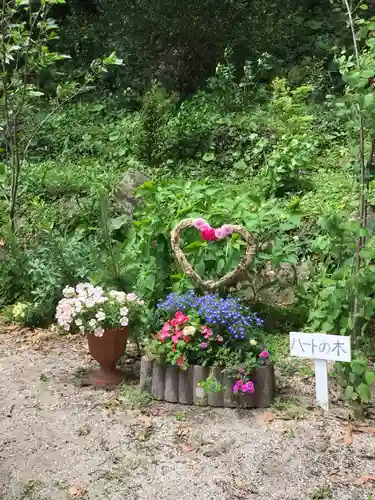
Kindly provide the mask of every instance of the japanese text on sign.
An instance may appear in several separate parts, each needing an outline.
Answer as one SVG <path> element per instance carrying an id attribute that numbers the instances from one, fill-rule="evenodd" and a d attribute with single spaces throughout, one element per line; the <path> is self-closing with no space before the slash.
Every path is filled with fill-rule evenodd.
<path id="1" fill-rule="evenodd" d="M 318 333 L 290 332 L 290 354 L 294 356 L 306 358 L 328 360 L 346 362 L 351 361 L 351 340 L 350 336 L 341 336 Z"/>

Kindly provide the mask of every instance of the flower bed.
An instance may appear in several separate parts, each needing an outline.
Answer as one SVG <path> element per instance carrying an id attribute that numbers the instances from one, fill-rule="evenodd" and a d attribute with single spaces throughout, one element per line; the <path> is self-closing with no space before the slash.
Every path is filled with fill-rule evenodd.
<path id="1" fill-rule="evenodd" d="M 274 368 L 272 363 L 254 368 L 251 374 L 252 381 L 256 389 L 252 392 L 243 392 L 235 390 L 238 379 L 223 372 L 221 368 L 211 368 L 198 365 L 189 366 L 185 371 L 176 366 L 160 364 L 156 361 L 144 356 L 141 361 L 140 388 L 150 393 L 155 399 L 164 401 L 191 405 L 222 407 L 263 408 L 270 406 L 273 400 L 275 384 L 274 375 Z"/>
<path id="2" fill-rule="evenodd" d="M 149 341 L 146 347 L 147 356 L 142 359 L 141 380 L 141 388 L 150 392 L 156 399 L 189 404 L 208 404 L 214 406 L 226 406 L 265 407 L 271 403 L 274 390 L 274 372 L 269 353 L 262 341 L 262 321 L 255 313 L 250 313 L 240 300 L 230 296 L 225 298 L 215 294 L 199 295 L 192 291 L 182 295 L 172 294 L 158 305 L 158 320 L 161 328 Z"/>

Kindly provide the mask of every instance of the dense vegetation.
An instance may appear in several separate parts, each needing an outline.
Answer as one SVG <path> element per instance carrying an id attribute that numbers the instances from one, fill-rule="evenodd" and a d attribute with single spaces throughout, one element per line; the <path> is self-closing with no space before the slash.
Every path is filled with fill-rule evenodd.
<path id="1" fill-rule="evenodd" d="M 261 2 L 257 0 L 120 1 L 62 2 L 58 0 L 42 3 L 52 10 L 39 13 L 47 20 L 52 13 L 62 28 L 58 39 L 55 24 L 38 25 L 39 37 L 34 37 L 23 8 L 28 2 L 13 2 L 15 11 L 2 13 L 2 54 L 20 54 L 4 60 L 1 110 L 2 150 L 0 205 L 0 306 L 9 317 L 31 326 L 50 323 L 63 287 L 87 279 L 126 288 L 132 285 L 151 307 L 171 290 L 184 291 L 192 286 L 174 263 L 169 244 L 169 232 L 180 218 L 202 215 L 216 225 L 231 222 L 241 223 L 254 234 L 258 251 L 250 270 L 232 290 L 265 316 L 269 328 L 283 331 L 307 325 L 317 331 L 346 334 L 354 329 L 365 334 L 346 378 L 347 396 L 367 403 L 373 374 L 360 347 L 370 339 L 369 323 L 375 310 L 373 295 L 375 246 L 372 202 L 375 198 L 370 161 L 361 185 L 359 173 L 375 132 L 375 19 L 375 7 L 361 4 L 353 12 L 359 59 L 355 59 L 345 2 L 300 0 Z M 226 246 L 197 243 L 195 235 L 187 233 L 185 248 L 198 271 L 214 278 L 233 267 L 241 256 L 241 243 L 234 238 Z M 366 186 L 367 230 L 358 222 L 360 190 Z M 365 151 L 358 155 L 359 122 L 364 126 Z M 5 22 L 15 17 L 22 23 L 18 30 Z M 359 237 L 361 266 L 356 265 L 356 248 Z M 31 69 L 23 64 L 33 54 Z M 8 111 L 15 105 L 17 117 Z"/>

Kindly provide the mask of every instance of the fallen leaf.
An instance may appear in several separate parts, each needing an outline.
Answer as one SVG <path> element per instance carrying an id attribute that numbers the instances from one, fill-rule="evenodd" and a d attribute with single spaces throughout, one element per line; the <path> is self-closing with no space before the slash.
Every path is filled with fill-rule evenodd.
<path id="1" fill-rule="evenodd" d="M 142 415 L 141 414 L 140 419 L 144 424 L 146 428 L 152 428 L 153 426 L 153 420 L 150 416 L 146 415 Z"/>
<path id="2" fill-rule="evenodd" d="M 353 430 L 351 426 L 350 425 L 346 427 L 344 433 L 344 443 L 347 445 L 351 445 L 353 442 Z"/>
<path id="3" fill-rule="evenodd" d="M 267 411 L 263 413 L 263 421 L 266 423 L 272 422 L 275 418 L 275 415 L 271 412 L 267 412 Z"/>
<path id="4" fill-rule="evenodd" d="M 187 453 L 194 452 L 196 449 L 191 445 L 187 443 L 181 443 L 180 446 L 181 450 L 183 453 Z"/>
<path id="5" fill-rule="evenodd" d="M 361 432 L 371 434 L 375 434 L 375 427 L 364 426 L 362 427 L 355 427 L 354 430 L 356 432 Z"/>
<path id="6" fill-rule="evenodd" d="M 85 494 L 87 490 L 82 486 L 76 485 L 74 485 L 69 488 L 68 493 L 70 496 L 76 498 L 81 497 Z"/>
<path id="7" fill-rule="evenodd" d="M 360 486 L 366 483 L 372 481 L 370 482 L 375 482 L 375 476 L 365 475 L 362 476 L 354 481 L 354 484 L 358 486 Z"/>
<path id="8" fill-rule="evenodd" d="M 234 480 L 236 487 L 244 491 L 249 491 L 249 485 L 240 479 L 241 478 L 236 477 Z"/>

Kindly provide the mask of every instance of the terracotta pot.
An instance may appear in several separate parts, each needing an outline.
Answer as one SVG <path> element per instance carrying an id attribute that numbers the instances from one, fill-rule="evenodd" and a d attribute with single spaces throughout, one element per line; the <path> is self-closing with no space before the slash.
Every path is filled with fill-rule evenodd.
<path id="1" fill-rule="evenodd" d="M 88 343 L 90 354 L 101 366 L 99 370 L 92 371 L 89 375 L 87 382 L 91 385 L 98 387 L 116 386 L 124 379 L 124 373 L 117 369 L 116 365 L 125 351 L 128 337 L 128 327 L 123 327 L 125 328 L 105 330 L 103 337 L 97 337 L 92 334 L 88 335 Z"/>

